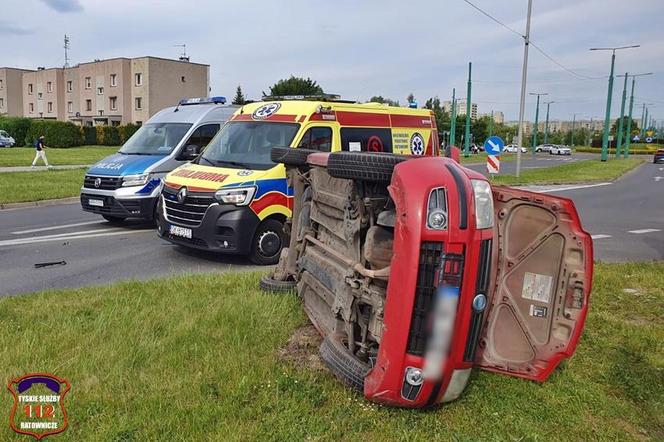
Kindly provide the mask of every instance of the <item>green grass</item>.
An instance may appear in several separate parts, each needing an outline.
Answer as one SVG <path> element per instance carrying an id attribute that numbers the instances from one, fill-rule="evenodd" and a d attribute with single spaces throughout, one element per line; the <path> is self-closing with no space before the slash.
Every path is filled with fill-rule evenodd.
<path id="1" fill-rule="evenodd" d="M 50 199 L 70 197 L 79 195 L 85 173 L 85 169 L 60 170 L 51 170 L 31 172 L 16 172 L 0 173 L 0 204 L 43 200 Z"/>
<path id="2" fill-rule="evenodd" d="M 293 331 L 306 323 L 298 298 L 292 296 L 263 294 L 257 290 L 259 273 L 237 273 L 184 277 L 146 282 L 127 282 L 105 287 L 57 291 L 0 299 L 0 377 L 4 381 L 35 371 L 51 372 L 71 381 L 72 389 L 66 400 L 71 427 L 57 439 L 65 441 L 242 440 L 563 440 L 663 440 L 664 430 L 664 262 L 644 264 L 597 265 L 589 319 L 575 355 L 542 384 L 475 370 L 469 386 L 459 400 L 430 411 L 394 409 L 374 405 L 341 385 L 325 369 L 317 369 L 315 345 L 295 362 L 280 355 Z M 6 417 L 12 404 L 10 393 L 0 394 L 0 409 Z M 0 440 L 15 440 L 7 425 L 0 425 Z"/>
<path id="3" fill-rule="evenodd" d="M 118 151 L 120 146 L 107 147 L 109 146 L 83 146 L 63 149 L 47 148 L 46 155 L 50 165 L 90 165 Z M 35 149 L 31 147 L 8 148 L 0 149 L 0 167 L 26 166 L 30 166 L 35 156 Z M 43 165 L 40 159 L 38 164 Z"/>
<path id="4" fill-rule="evenodd" d="M 498 175 L 491 181 L 500 184 L 516 185 L 531 184 L 560 184 L 583 183 L 597 181 L 608 181 L 616 179 L 641 164 L 644 160 L 635 158 L 629 158 L 629 159 L 611 160 L 604 162 L 595 159 L 575 162 L 547 168 L 527 169 L 523 170 L 519 179 L 512 175 Z"/>

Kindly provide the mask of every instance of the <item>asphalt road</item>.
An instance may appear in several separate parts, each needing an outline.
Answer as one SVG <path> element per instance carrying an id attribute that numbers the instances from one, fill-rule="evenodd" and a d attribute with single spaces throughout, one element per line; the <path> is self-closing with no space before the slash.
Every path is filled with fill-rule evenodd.
<path id="1" fill-rule="evenodd" d="M 184 273 L 221 272 L 231 269 L 258 269 L 244 258 L 221 256 L 191 250 L 168 243 L 158 238 L 151 225 L 143 223 L 110 224 L 98 216 L 82 212 L 78 203 L 65 205 L 0 210 L 0 295 L 32 292 L 55 288 L 74 288 L 84 286 L 106 284 L 125 279 L 143 279 Z M 539 190 L 571 198 L 576 202 L 584 227 L 594 236 L 595 259 L 610 262 L 656 260 L 664 259 L 664 165 L 646 164 L 616 182 L 582 188 L 575 186 L 555 186 Z M 550 160 L 546 155 L 533 160 L 524 158 L 524 167 L 546 167 L 561 162 L 576 161 L 575 157 Z M 67 262 L 35 269 L 35 264 L 61 261 Z"/>
<path id="2" fill-rule="evenodd" d="M 584 160 L 600 158 L 598 154 L 584 153 L 579 153 L 569 156 L 565 156 L 551 155 L 547 153 L 538 153 L 534 158 L 531 153 L 523 154 L 521 164 L 522 170 L 550 167 Z M 502 161 L 500 167 L 500 174 L 515 174 L 516 168 L 516 158 L 512 161 Z M 487 175 L 486 161 L 476 163 L 466 164 L 464 166 Z"/>

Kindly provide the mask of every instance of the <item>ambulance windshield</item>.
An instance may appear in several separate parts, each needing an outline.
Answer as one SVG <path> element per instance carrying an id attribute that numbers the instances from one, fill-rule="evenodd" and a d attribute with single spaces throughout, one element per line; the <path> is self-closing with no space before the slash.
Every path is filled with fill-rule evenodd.
<path id="1" fill-rule="evenodd" d="M 290 145 L 299 128 L 299 124 L 291 123 L 249 122 L 228 122 L 208 145 L 198 160 L 199 164 L 235 168 L 265 170 L 272 168 L 275 164 L 270 160 L 270 154 L 272 147 L 279 146 L 286 147 Z"/>

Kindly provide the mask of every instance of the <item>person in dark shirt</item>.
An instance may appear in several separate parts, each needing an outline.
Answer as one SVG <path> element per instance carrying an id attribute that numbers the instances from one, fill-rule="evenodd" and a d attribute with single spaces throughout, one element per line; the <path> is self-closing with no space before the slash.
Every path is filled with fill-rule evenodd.
<path id="1" fill-rule="evenodd" d="M 34 146 L 36 150 L 36 154 L 31 167 L 34 168 L 40 157 L 45 164 L 49 169 L 51 167 L 48 162 L 45 152 L 44 135 L 42 135 L 35 141 Z"/>

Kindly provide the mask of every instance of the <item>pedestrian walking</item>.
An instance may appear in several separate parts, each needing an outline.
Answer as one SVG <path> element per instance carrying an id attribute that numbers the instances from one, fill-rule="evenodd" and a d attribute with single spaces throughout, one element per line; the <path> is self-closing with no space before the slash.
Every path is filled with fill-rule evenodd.
<path id="1" fill-rule="evenodd" d="M 39 158 L 44 162 L 47 168 L 51 167 L 48 162 L 45 152 L 44 135 L 42 135 L 35 141 L 34 145 L 36 152 L 36 154 L 31 167 L 34 168 Z"/>

